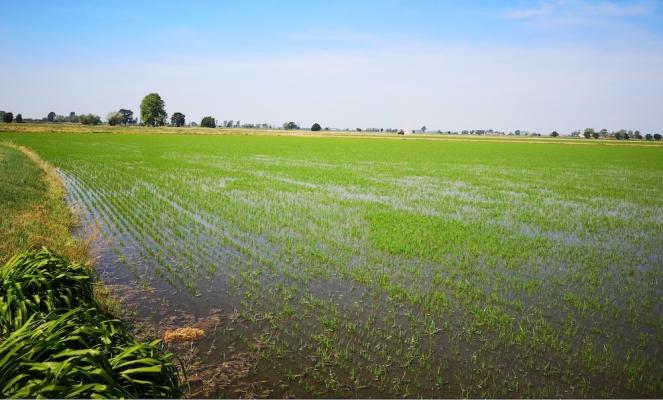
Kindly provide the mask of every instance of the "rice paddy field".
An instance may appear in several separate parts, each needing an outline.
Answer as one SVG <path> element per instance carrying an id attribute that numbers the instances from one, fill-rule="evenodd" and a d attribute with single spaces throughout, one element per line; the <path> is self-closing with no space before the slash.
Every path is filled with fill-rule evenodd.
<path id="1" fill-rule="evenodd" d="M 106 241 L 98 268 L 103 280 L 134 311 L 136 319 L 158 331 L 169 325 L 204 326 L 205 337 L 179 351 L 189 363 L 190 390 L 197 396 L 406 397 L 663 397 L 663 146 L 654 144 L 557 140 L 386 139 L 365 137 L 298 137 L 294 136 L 3 132 L 0 139 L 26 146 L 57 168 L 67 185 L 69 198 L 90 226 L 97 222 Z"/>

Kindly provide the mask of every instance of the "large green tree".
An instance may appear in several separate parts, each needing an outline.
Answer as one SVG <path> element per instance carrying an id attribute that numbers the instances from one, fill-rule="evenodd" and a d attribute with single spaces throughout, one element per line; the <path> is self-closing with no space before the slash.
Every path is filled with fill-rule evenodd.
<path id="1" fill-rule="evenodd" d="M 164 125 L 167 117 L 167 114 L 165 110 L 165 103 L 157 93 L 150 93 L 144 97 L 140 105 L 141 119 L 144 124 L 150 126 L 160 126 Z"/>
<path id="2" fill-rule="evenodd" d="M 321 130 L 321 126 L 317 123 L 314 123 L 311 128 L 311 131 L 319 131 Z"/>
<path id="3" fill-rule="evenodd" d="M 12 122 L 14 117 L 12 112 L 5 112 L 2 117 L 3 122 L 7 123 L 11 123 Z"/>

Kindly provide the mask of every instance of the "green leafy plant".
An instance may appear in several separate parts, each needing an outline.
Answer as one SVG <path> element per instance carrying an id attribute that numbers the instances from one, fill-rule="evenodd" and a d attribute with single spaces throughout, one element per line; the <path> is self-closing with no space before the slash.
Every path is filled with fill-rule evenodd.
<path id="1" fill-rule="evenodd" d="M 70 264 L 63 258 L 44 249 L 13 257 L 0 271 L 3 285 L 0 289 L 0 396 L 5 397 L 96 398 L 105 397 L 173 398 L 180 395 L 177 369 L 171 354 L 162 352 L 158 340 L 147 344 L 135 341 L 120 320 L 110 318 L 101 312 L 92 295 L 92 278 L 89 271 L 81 264 Z"/>

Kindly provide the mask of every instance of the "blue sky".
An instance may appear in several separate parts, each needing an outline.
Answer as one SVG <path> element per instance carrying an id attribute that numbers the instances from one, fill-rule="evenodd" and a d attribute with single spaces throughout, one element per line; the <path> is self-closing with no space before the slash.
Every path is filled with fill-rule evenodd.
<path id="1" fill-rule="evenodd" d="M 165 98 L 168 112 L 183 111 L 193 121 L 209 114 L 221 119 L 277 123 L 292 119 L 306 125 L 316 121 L 333 127 L 382 127 L 417 128 L 424 124 L 433 129 L 575 130 L 585 126 L 663 131 L 663 21 L 663 7 L 659 1 L 594 1 L 586 0 L 449 2 L 439 1 L 176 1 L 90 2 L 81 1 L 41 2 L 3 0 L 0 5 L 11 14 L 0 21 L 3 49 L 0 68 L 4 90 L 0 91 L 0 108 L 36 117 L 53 110 L 64 115 L 70 111 L 105 114 L 123 106 L 136 110 L 143 94 L 156 90 Z"/>

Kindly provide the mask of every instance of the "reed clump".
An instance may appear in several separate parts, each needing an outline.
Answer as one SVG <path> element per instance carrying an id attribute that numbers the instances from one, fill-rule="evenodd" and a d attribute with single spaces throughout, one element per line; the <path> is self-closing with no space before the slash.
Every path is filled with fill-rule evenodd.
<path id="1" fill-rule="evenodd" d="M 171 398 L 180 396 L 178 372 L 171 353 L 162 352 L 159 339 L 149 343 L 139 343 L 131 336 L 122 322 L 103 313 L 93 296 L 93 279 L 89 270 L 81 264 L 73 263 L 45 249 L 15 256 L 9 260 L 0 271 L 0 396 L 7 398 L 43 397 L 54 398 L 94 398 L 105 397 L 148 398 Z"/>

